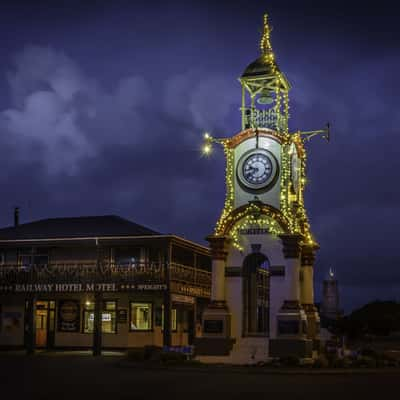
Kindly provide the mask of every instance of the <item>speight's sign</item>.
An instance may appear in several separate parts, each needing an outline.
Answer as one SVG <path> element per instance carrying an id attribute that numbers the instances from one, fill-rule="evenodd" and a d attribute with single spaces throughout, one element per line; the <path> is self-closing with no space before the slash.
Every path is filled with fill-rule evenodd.
<path id="1" fill-rule="evenodd" d="M 164 284 L 130 284 L 108 283 L 33 283 L 31 284 L 26 283 L 22 284 L 0 285 L 0 292 L 28 293 L 41 292 L 63 293 L 70 292 L 78 293 L 79 292 L 108 292 L 131 291 L 164 291 L 168 287 Z"/>
<path id="2" fill-rule="evenodd" d="M 187 296 L 198 297 L 203 297 L 207 298 L 211 296 L 211 287 L 208 287 L 194 286 L 182 283 L 176 282 L 171 282 L 170 287 L 171 292 L 174 293 L 182 294 Z"/>

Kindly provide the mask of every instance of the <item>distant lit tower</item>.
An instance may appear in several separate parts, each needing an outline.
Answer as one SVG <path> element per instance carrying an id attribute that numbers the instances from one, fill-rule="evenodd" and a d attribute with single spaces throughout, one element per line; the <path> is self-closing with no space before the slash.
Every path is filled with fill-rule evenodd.
<path id="1" fill-rule="evenodd" d="M 332 269 L 330 269 L 328 279 L 323 281 L 323 293 L 321 305 L 320 309 L 321 317 L 328 320 L 334 320 L 338 319 L 341 315 L 341 311 L 339 307 L 339 291 L 338 282 Z"/>

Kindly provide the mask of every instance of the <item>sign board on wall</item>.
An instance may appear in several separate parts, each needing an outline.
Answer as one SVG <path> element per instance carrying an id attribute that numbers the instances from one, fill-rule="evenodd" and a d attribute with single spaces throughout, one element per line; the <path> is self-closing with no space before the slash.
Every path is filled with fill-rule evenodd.
<path id="1" fill-rule="evenodd" d="M 193 286 L 185 283 L 175 282 L 171 282 L 170 287 L 171 292 L 188 296 L 209 298 L 211 295 L 211 286 L 209 287 L 197 286 Z"/>
<path id="2" fill-rule="evenodd" d="M 71 292 L 75 293 L 84 292 L 109 292 L 132 291 L 164 291 L 168 287 L 164 284 L 130 284 L 108 283 L 36 283 L 28 284 L 22 284 L 0 285 L 0 292 L 25 293 L 34 293 L 38 292 L 43 293 L 64 293 Z"/>
<path id="3" fill-rule="evenodd" d="M 78 300 L 60 300 L 58 304 L 58 330 L 62 332 L 79 332 L 80 324 L 80 304 Z"/>
<path id="4" fill-rule="evenodd" d="M 171 297 L 171 301 L 175 303 L 194 304 L 195 304 L 195 298 L 190 296 L 183 295 L 177 294 L 172 294 Z"/>
<path id="5" fill-rule="evenodd" d="M 22 312 L 16 311 L 4 311 L 2 315 L 2 328 L 6 334 L 10 334 L 10 335 L 14 334 L 19 330 L 22 325 Z"/>
<path id="6" fill-rule="evenodd" d="M 117 323 L 122 324 L 127 323 L 128 316 L 128 312 L 127 309 L 118 309 L 117 314 Z"/>
<path id="7" fill-rule="evenodd" d="M 209 320 L 204 320 L 204 327 L 203 329 L 204 333 L 213 334 L 219 334 L 223 333 L 224 322 L 223 320 L 211 319 Z"/>

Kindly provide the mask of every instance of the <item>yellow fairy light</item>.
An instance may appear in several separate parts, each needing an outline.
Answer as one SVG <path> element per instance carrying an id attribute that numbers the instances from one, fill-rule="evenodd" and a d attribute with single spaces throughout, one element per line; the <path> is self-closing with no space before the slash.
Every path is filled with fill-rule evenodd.
<path id="1" fill-rule="evenodd" d="M 280 186 L 279 211 L 262 204 L 258 210 L 256 204 L 250 204 L 240 209 L 235 209 L 235 171 L 234 148 L 238 140 L 227 139 L 223 141 L 213 138 L 208 132 L 204 132 L 204 140 L 203 153 L 206 155 L 211 154 L 213 143 L 219 143 L 223 145 L 226 159 L 226 196 L 223 210 L 215 228 L 215 234 L 232 236 L 234 247 L 240 248 L 240 229 L 256 224 L 261 224 L 266 227 L 271 234 L 279 233 L 300 234 L 304 237 L 304 244 L 316 244 L 310 230 L 310 226 L 304 204 L 304 188 L 306 184 L 306 155 L 303 140 L 299 133 L 289 133 L 288 129 L 289 109 L 289 95 L 290 85 L 285 76 L 277 67 L 270 40 L 271 29 L 268 22 L 268 16 L 265 14 L 263 32 L 260 44 L 262 61 L 268 63 L 267 68 L 269 73 L 267 82 L 258 77 L 243 75 L 240 79 L 243 88 L 242 105 L 242 120 L 243 132 L 234 138 L 237 138 L 246 133 L 250 120 L 254 122 L 252 118 L 257 111 L 255 107 L 254 100 L 263 88 L 268 88 L 268 92 L 273 92 L 274 98 L 270 114 L 259 114 L 269 117 L 273 115 L 275 119 L 270 122 L 275 135 L 281 144 L 280 171 Z M 292 167 L 297 168 L 298 179 L 294 182 Z M 247 107 L 246 93 L 250 94 L 251 104 L 250 108 Z M 299 160 L 299 164 L 291 162 L 296 153 Z M 262 132 L 263 121 L 259 127 L 259 133 Z M 258 218 L 254 217 L 254 213 L 258 214 Z M 247 110 L 251 115 L 246 114 Z"/>
<path id="2" fill-rule="evenodd" d="M 210 155 L 212 151 L 212 147 L 211 144 L 207 143 L 203 145 L 202 150 L 203 155 L 207 155 L 206 156 Z"/>

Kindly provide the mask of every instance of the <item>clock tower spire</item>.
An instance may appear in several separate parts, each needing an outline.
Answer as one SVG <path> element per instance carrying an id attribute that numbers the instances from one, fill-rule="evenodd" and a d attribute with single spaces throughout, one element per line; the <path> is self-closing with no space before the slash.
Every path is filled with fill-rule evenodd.
<path id="1" fill-rule="evenodd" d="M 269 25 L 268 22 L 268 14 L 264 14 L 263 34 L 260 42 L 260 46 L 261 54 L 265 56 L 269 56 L 272 60 L 274 59 L 274 55 L 272 49 L 272 47 L 270 41 L 270 34 L 272 30 Z"/>

